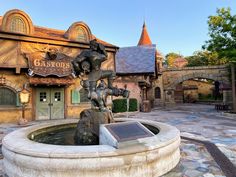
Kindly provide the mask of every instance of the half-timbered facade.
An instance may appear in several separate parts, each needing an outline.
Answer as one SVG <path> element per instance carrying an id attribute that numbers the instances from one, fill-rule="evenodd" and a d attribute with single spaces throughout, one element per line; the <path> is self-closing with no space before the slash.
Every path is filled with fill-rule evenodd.
<path id="1" fill-rule="evenodd" d="M 108 53 L 108 60 L 101 66 L 105 69 L 110 69 L 114 70 L 114 58 L 118 47 L 114 46 L 95 37 L 92 33 L 88 25 L 83 22 L 75 22 L 66 30 L 58 30 L 35 26 L 29 16 L 25 12 L 15 9 L 7 12 L 2 16 L 0 16 L 0 116 L 0 122 L 17 122 L 21 117 L 21 105 L 19 101 L 19 92 L 23 89 L 23 85 L 26 84 L 27 88 L 30 92 L 30 101 L 25 110 L 25 117 L 28 121 L 35 120 L 55 119 L 74 118 L 78 118 L 81 111 L 85 108 L 90 107 L 85 92 L 80 85 L 80 79 L 72 77 L 71 72 L 71 60 L 77 56 L 83 50 L 89 48 L 89 41 L 96 38 L 98 42 L 102 43 L 105 46 Z"/>

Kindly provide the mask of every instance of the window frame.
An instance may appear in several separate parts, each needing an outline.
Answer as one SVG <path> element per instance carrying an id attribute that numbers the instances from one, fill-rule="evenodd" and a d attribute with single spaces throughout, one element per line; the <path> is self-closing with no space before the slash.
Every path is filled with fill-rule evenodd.
<path id="1" fill-rule="evenodd" d="M 9 31 L 14 33 L 18 33 L 27 34 L 27 24 L 26 24 L 24 19 L 20 16 L 15 16 L 11 18 L 9 26 Z"/>
<path id="2" fill-rule="evenodd" d="M 0 103 L 0 108 L 9 107 L 17 107 L 18 105 L 19 100 L 18 93 L 17 91 L 10 87 L 6 86 L 0 86 L 0 91 L 1 93 L 1 89 L 6 89 L 12 93 L 11 97 L 12 96 L 14 96 L 13 100 L 11 104 L 1 104 L 1 100 Z M 13 103 L 14 101 L 14 105 Z"/>
<path id="3" fill-rule="evenodd" d="M 161 99 L 161 91 L 160 87 L 155 87 L 154 91 L 154 95 L 155 99 Z"/>

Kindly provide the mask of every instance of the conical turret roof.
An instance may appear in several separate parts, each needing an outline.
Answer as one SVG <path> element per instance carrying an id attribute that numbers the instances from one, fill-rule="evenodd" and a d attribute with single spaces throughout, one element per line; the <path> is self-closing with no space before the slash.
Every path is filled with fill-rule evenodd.
<path id="1" fill-rule="evenodd" d="M 138 45 L 152 45 L 152 43 L 148 33 L 147 30 L 145 23 L 146 22 L 144 22 L 142 31 L 140 39 L 138 43 Z"/>

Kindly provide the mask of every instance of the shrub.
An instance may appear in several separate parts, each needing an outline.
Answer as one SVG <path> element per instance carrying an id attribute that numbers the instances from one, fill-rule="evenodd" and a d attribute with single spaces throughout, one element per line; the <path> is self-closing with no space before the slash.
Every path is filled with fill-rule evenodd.
<path id="1" fill-rule="evenodd" d="M 113 100 L 113 107 L 112 111 L 115 113 L 122 112 L 127 112 L 127 99 L 115 99 L 117 100 Z M 137 111 L 138 105 L 137 99 L 133 98 L 130 98 L 129 101 L 129 112 Z"/>
<path id="2" fill-rule="evenodd" d="M 133 98 L 130 98 L 129 101 L 129 112 L 133 112 L 138 110 L 138 104 L 137 99 Z"/>

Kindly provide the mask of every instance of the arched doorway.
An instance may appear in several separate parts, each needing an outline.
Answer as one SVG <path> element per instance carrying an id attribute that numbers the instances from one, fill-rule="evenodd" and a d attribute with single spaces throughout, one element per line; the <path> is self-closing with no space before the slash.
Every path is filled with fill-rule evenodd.
<path id="1" fill-rule="evenodd" d="M 203 102 L 207 102 L 222 101 L 223 97 L 222 91 L 222 87 L 219 86 L 223 84 L 218 81 L 215 81 L 210 79 L 200 78 L 191 78 L 193 79 L 189 79 L 177 84 L 175 88 L 174 95 L 174 99 L 176 103 L 188 103 Z M 219 83 L 218 86 L 219 92 L 220 93 L 216 94 L 217 89 L 216 88 L 215 83 Z"/>

